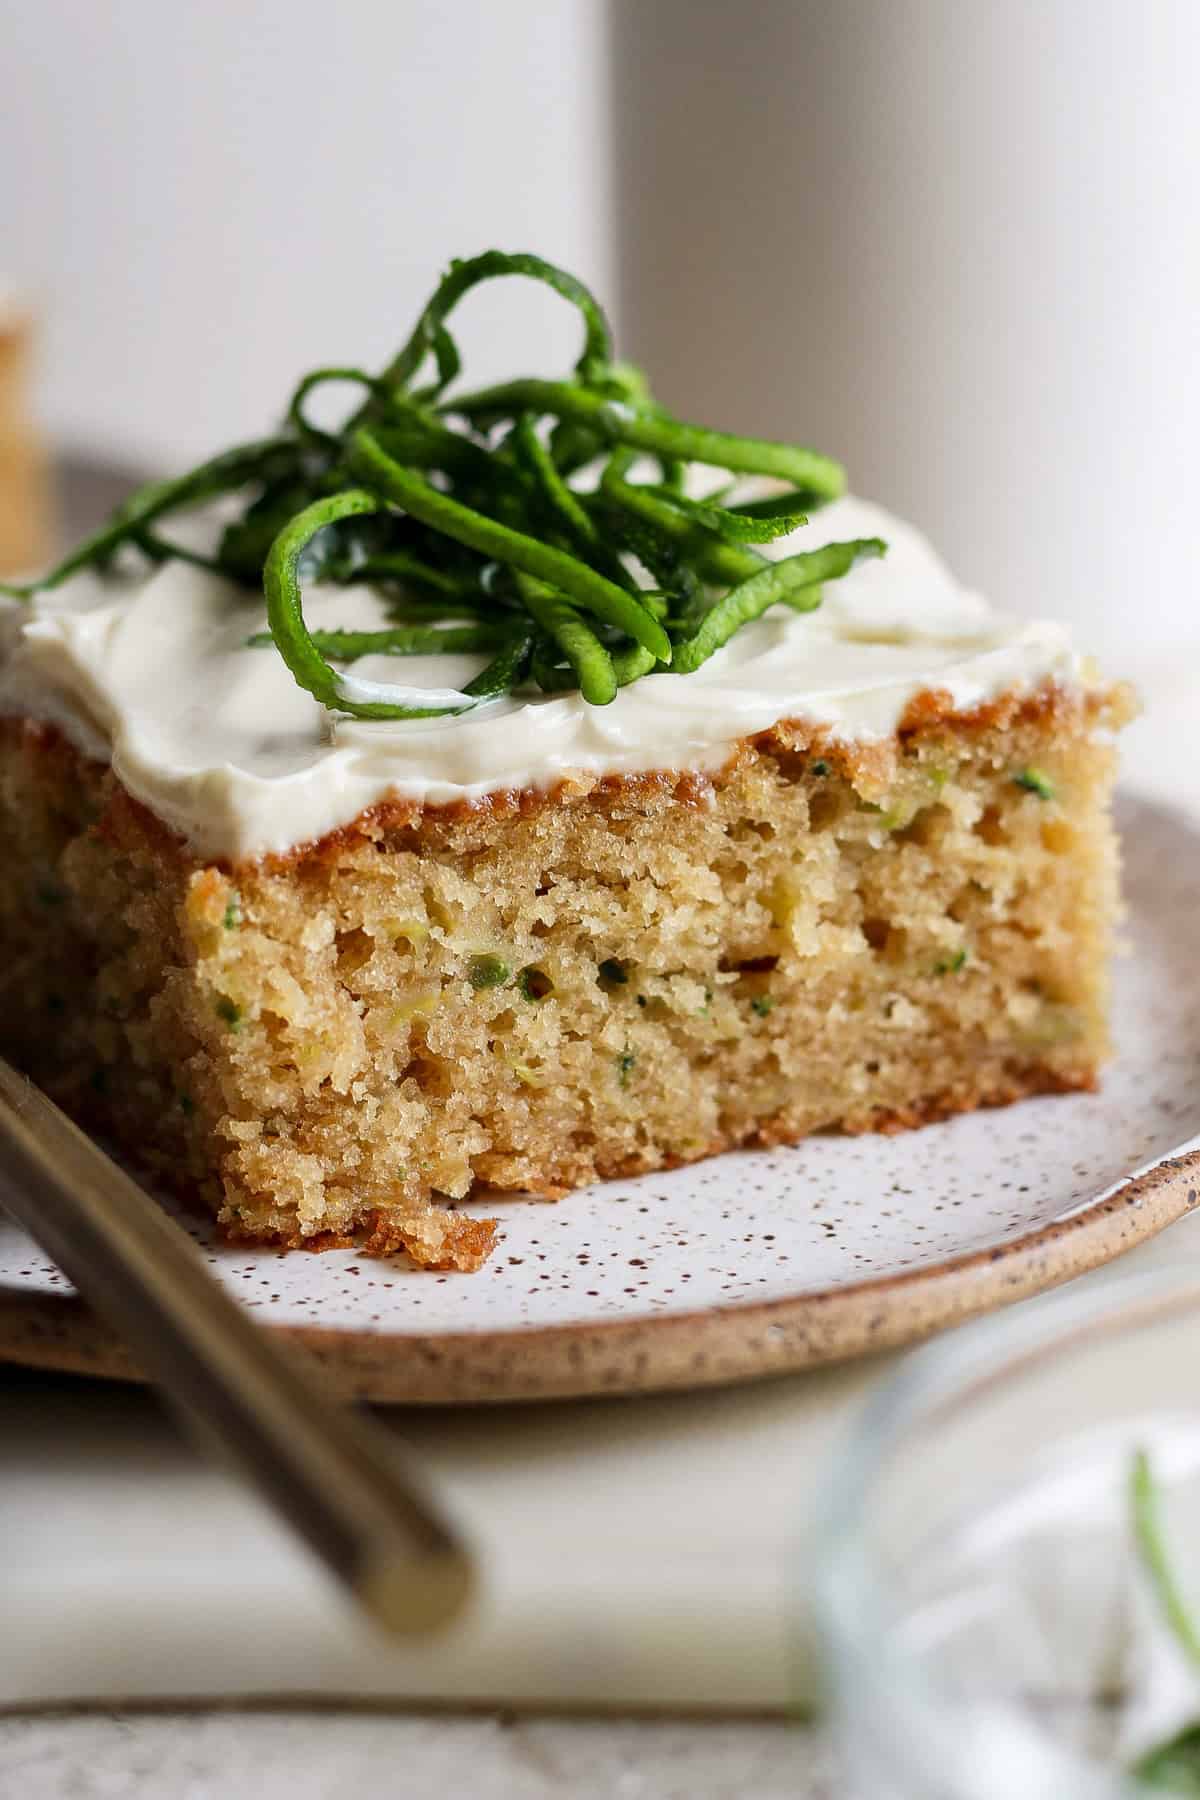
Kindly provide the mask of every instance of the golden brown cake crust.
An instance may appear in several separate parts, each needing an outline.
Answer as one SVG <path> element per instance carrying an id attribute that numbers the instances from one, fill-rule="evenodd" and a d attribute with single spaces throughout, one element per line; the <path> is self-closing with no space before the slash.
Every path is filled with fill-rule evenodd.
<path id="1" fill-rule="evenodd" d="M 333 858 L 344 848 L 400 832 L 416 832 L 414 848 L 435 848 L 455 826 L 523 818 L 589 799 L 601 804 L 619 800 L 642 806 L 666 800 L 678 807 L 702 807 L 749 759 L 804 754 L 826 760 L 838 775 L 862 791 L 887 784 L 905 743 L 941 727 L 964 739 L 1039 723 L 1050 732 L 1098 723 L 1119 730 L 1138 710 L 1132 689 L 1124 683 L 1101 689 L 1078 689 L 1050 682 L 1030 692 L 1006 692 L 970 710 L 958 710 L 949 690 L 923 690 L 909 703 L 893 738 L 879 741 L 843 740 L 828 728 L 800 719 L 785 719 L 734 744 L 724 765 L 712 772 L 666 770 L 629 774 L 578 774 L 548 786 L 499 789 L 475 798 L 436 803 L 389 795 L 341 827 L 283 852 L 245 859 L 196 857 L 182 837 L 112 777 L 99 827 L 115 842 L 145 841 L 167 857 L 173 847 L 183 863 L 235 872 L 248 864 L 279 873 L 311 859 Z M 105 767 L 84 757 L 55 724 L 31 718 L 0 715 L 0 738 L 42 764 L 51 777 L 66 783 L 88 778 L 86 773 Z"/>
<path id="2" fill-rule="evenodd" d="M 1030 723 L 1077 728 L 1081 721 L 1103 717 L 1115 727 L 1128 722 L 1136 709 L 1131 690 L 1123 685 L 1091 691 L 1049 683 L 1031 692 L 1006 693 L 967 711 L 958 710 L 948 690 L 925 690 L 912 699 L 893 738 L 877 742 L 842 740 L 827 728 L 801 719 L 786 719 L 733 745 L 724 766 L 712 772 L 666 770 L 629 774 L 576 774 L 551 786 L 499 789 L 473 799 L 434 804 L 399 795 L 385 798 L 337 830 L 285 852 L 254 860 L 276 871 L 311 858 L 337 854 L 344 847 L 401 832 L 415 832 L 414 848 L 436 847 L 455 826 L 532 817 L 549 809 L 591 800 L 599 805 L 620 802 L 645 807 L 668 800 L 673 807 L 703 807 L 750 759 L 805 754 L 827 760 L 835 772 L 857 789 L 885 786 L 906 741 L 943 726 L 966 738 Z"/>

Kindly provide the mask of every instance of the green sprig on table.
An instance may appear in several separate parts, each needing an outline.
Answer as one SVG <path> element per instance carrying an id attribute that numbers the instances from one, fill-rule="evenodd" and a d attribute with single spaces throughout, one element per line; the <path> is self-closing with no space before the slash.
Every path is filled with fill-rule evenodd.
<path id="1" fill-rule="evenodd" d="M 887 547 L 877 538 L 849 540 L 772 561 L 756 548 L 805 524 L 809 512 L 843 493 L 840 465 L 808 448 L 721 432 L 676 419 L 655 401 L 640 370 L 616 361 L 604 311 L 582 282 L 535 255 L 494 251 L 451 264 L 400 352 L 380 375 L 342 364 L 313 370 L 295 388 L 279 434 L 227 450 L 176 480 L 146 484 L 40 582 L 4 590 L 24 599 L 131 549 L 153 563 L 187 560 L 266 594 L 269 630 L 248 643 L 275 645 L 299 685 L 332 710 L 363 719 L 421 718 L 465 711 L 532 681 L 545 692 L 578 691 L 589 704 L 608 704 L 620 688 L 656 670 L 690 674 L 771 605 L 809 612 L 820 604 L 822 585 Z M 545 284 L 576 308 L 584 325 L 584 345 L 571 375 L 563 380 L 520 379 L 457 397 L 447 392 L 462 370 L 459 350 L 445 323 L 458 302 L 481 282 L 517 275 Z M 357 679 L 345 669 L 364 655 L 413 656 L 468 651 L 490 656 L 482 672 L 460 689 L 423 689 Z M 382 630 L 309 631 L 303 612 L 303 588 L 315 582 L 371 584 L 387 595 L 391 624 Z M 171 518 L 233 494 L 244 502 L 209 555 L 173 541 L 162 529 Z M 777 496 L 731 504 L 724 489 L 699 500 L 684 489 L 691 462 L 740 476 L 764 476 L 790 484 Z M 315 424 L 308 404 L 316 390 L 336 384 L 356 389 L 356 403 L 338 429 Z"/>
<path id="2" fill-rule="evenodd" d="M 1130 1500 L 1136 1551 L 1160 1616 L 1188 1661 L 1200 1669 L 1200 1632 L 1180 1593 L 1167 1552 L 1161 1514 L 1161 1494 L 1148 1456 L 1143 1449 L 1134 1456 L 1130 1481 Z M 1200 1796 L 1200 1722 L 1191 1722 L 1160 1744 L 1143 1753 L 1130 1771 L 1136 1785 L 1161 1792 Z"/>

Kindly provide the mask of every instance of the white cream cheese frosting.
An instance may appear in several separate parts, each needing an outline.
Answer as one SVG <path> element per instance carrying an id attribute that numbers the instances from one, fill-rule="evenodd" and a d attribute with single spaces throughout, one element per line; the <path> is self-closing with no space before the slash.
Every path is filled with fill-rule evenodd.
<path id="1" fill-rule="evenodd" d="M 245 640 L 265 622 L 262 599 L 180 560 L 133 580 L 84 574 L 28 605 L 0 605 L 0 712 L 56 723 L 87 756 L 110 761 L 122 784 L 204 856 L 245 860 L 315 840 L 391 794 L 434 805 L 473 799 L 496 790 L 551 786 L 569 774 L 717 769 L 736 740 L 785 718 L 802 718 L 852 740 L 890 736 L 916 693 L 945 690 L 964 711 L 1004 691 L 1081 680 L 1080 661 L 1061 626 L 1010 619 L 958 584 L 923 535 L 872 504 L 848 497 L 816 513 L 808 525 L 769 548 L 777 556 L 851 537 L 883 536 L 889 554 L 826 586 L 822 607 L 810 615 L 775 606 L 693 674 L 654 673 L 621 690 L 610 706 L 592 707 L 577 694 L 521 693 L 453 718 L 368 722 L 332 716 L 298 686 L 274 648 L 247 648 Z M 482 656 L 365 659 L 354 665 L 355 678 L 441 689 L 460 687 L 482 667 Z M 310 627 L 365 628 L 387 623 L 381 599 L 369 589 L 315 588 L 304 597 Z"/>

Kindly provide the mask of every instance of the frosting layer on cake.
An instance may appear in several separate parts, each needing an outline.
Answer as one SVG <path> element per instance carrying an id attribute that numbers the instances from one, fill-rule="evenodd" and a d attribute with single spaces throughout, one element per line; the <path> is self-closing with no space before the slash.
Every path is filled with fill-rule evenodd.
<path id="1" fill-rule="evenodd" d="M 816 513 L 809 524 L 768 548 L 776 556 L 854 537 L 883 536 L 889 554 L 828 585 L 821 608 L 807 615 L 777 605 L 691 675 L 653 674 L 623 688 L 608 707 L 592 707 L 577 694 L 520 693 L 451 718 L 370 722 L 334 717 L 299 688 L 274 648 L 247 648 L 247 639 L 265 623 L 262 599 L 184 561 L 171 561 L 136 579 L 85 574 L 28 606 L 0 604 L 0 713 L 51 721 L 91 758 L 110 760 L 124 787 L 205 856 L 240 860 L 291 849 L 333 831 L 392 794 L 437 806 L 501 790 L 551 787 L 570 775 L 719 769 L 736 741 L 785 719 L 802 719 L 859 742 L 891 736 L 917 694 L 938 689 L 966 712 L 1005 692 L 1083 680 L 1081 661 L 1060 625 L 1011 618 L 960 586 L 922 534 L 871 503 L 848 497 Z M 354 676 L 433 689 L 461 688 L 483 665 L 483 657 L 362 658 Z M 370 589 L 316 587 L 304 599 L 311 627 L 365 629 L 389 623 L 383 600 Z"/>

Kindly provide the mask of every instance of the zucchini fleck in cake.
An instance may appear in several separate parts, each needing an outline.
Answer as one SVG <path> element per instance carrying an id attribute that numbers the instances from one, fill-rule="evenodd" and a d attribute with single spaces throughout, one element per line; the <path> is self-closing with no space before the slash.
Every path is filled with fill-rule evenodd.
<path id="1" fill-rule="evenodd" d="M 960 588 L 919 533 L 843 492 L 839 467 L 811 451 L 689 426 L 655 404 L 639 371 L 613 361 L 603 313 L 579 282 L 533 257 L 490 253 L 452 267 L 398 358 L 379 377 L 340 367 L 305 378 L 278 433 L 139 493 L 42 583 L 14 591 L 0 611 L 0 1046 L 157 1176 L 208 1200 L 230 1232 L 291 1245 L 364 1240 L 435 1266 L 477 1267 L 495 1227 L 453 1207 L 476 1186 L 559 1197 L 575 1186 L 828 1129 L 889 1131 L 1038 1092 L 1091 1088 L 1107 1048 L 1107 972 L 1117 900 L 1112 738 L 1129 700 L 1097 679 L 1056 626 L 1010 620 Z M 545 281 L 583 314 L 585 349 L 570 378 L 462 392 L 447 315 L 478 281 L 511 273 Z"/>

